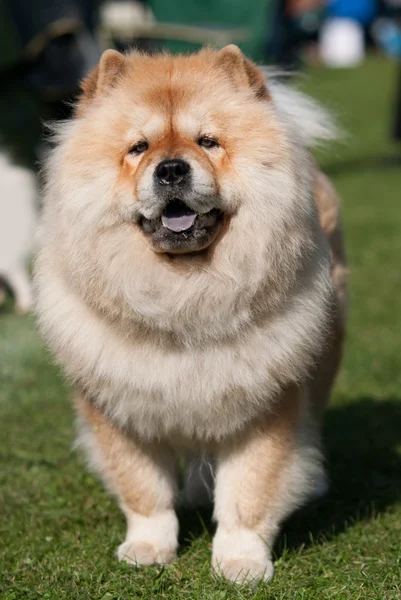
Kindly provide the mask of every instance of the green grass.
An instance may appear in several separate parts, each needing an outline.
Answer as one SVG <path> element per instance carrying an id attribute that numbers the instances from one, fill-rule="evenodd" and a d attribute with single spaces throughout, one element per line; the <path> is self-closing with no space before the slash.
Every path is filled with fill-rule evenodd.
<path id="1" fill-rule="evenodd" d="M 181 553 L 176 563 L 166 568 L 135 569 L 117 562 L 113 553 L 124 535 L 124 522 L 114 500 L 107 495 L 71 449 L 73 438 L 73 417 L 66 388 L 36 335 L 33 319 L 13 316 L 8 308 L 0 314 L 0 459 L 0 600 L 50 598 L 54 600 L 203 599 L 285 599 L 292 600 L 353 599 L 393 599 L 401 597 L 401 265 L 401 164 L 395 162 L 389 135 L 396 66 L 374 56 L 359 70 L 341 71 L 314 70 L 302 85 L 335 110 L 350 135 L 347 143 L 323 154 L 322 161 L 344 199 L 344 215 L 351 275 L 351 313 L 346 355 L 325 427 L 325 445 L 332 490 L 324 500 L 303 509 L 287 522 L 275 548 L 276 576 L 272 583 L 253 590 L 211 580 L 209 563 L 212 525 L 208 514 L 181 514 Z"/>

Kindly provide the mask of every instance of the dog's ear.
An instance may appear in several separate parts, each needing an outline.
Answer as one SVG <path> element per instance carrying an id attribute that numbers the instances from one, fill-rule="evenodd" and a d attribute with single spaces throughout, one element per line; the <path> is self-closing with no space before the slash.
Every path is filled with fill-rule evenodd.
<path id="1" fill-rule="evenodd" d="M 112 87 L 119 75 L 124 72 L 126 65 L 126 59 L 122 53 L 109 49 L 103 52 L 98 65 L 81 83 L 81 88 L 83 93 L 80 99 L 80 104 L 86 104 L 92 100 L 95 96 L 106 92 L 108 88 Z"/>
<path id="2" fill-rule="evenodd" d="M 217 66 L 225 71 L 237 88 L 252 88 L 257 99 L 264 100 L 269 100 L 270 96 L 265 84 L 264 78 L 262 74 L 255 64 L 245 57 L 239 48 L 235 44 L 230 44 L 217 52 L 215 56 Z"/>

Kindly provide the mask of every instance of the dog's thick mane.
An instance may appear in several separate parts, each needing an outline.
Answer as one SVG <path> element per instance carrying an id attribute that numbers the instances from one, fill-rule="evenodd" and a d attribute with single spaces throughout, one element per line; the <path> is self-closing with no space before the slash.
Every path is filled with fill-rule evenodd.
<path id="1" fill-rule="evenodd" d="M 55 136 L 60 145 L 48 161 L 43 227 L 45 243 L 37 262 L 38 309 L 41 328 L 63 368 L 123 424 L 131 413 L 133 389 L 138 396 L 134 423 L 145 437 L 179 429 L 189 436 L 212 437 L 231 434 L 246 419 L 256 417 L 262 403 L 264 408 L 275 398 L 278 389 L 304 377 L 325 340 L 332 296 L 329 272 L 329 248 L 319 225 L 313 197 L 316 167 L 306 147 L 337 136 L 332 119 L 310 99 L 269 77 L 266 88 L 273 100 L 254 99 L 246 87 L 238 95 L 238 107 L 243 110 L 246 127 L 235 163 L 235 194 L 242 197 L 223 239 L 205 259 L 196 257 L 180 262 L 158 257 L 146 246 L 140 231 L 127 222 L 118 205 L 114 186 L 119 168 L 115 159 L 103 161 L 103 147 L 98 150 L 96 167 L 91 168 L 93 141 L 99 132 L 90 128 L 92 117 L 108 119 L 101 101 L 91 114 L 82 112 L 70 124 L 58 126 Z M 258 131 L 247 113 L 246 102 L 259 118 L 266 109 L 266 121 Z M 223 409 L 228 395 L 233 403 L 238 398 L 238 418 Z M 214 427 L 213 417 L 219 406 L 225 418 Z M 222 71 L 222 86 L 230 93 L 231 79 Z M 251 153 L 254 136 L 261 149 Z M 206 64 L 216 59 L 206 53 Z M 207 385 L 201 376 L 207 372 Z M 127 194 L 129 207 L 133 198 Z"/>

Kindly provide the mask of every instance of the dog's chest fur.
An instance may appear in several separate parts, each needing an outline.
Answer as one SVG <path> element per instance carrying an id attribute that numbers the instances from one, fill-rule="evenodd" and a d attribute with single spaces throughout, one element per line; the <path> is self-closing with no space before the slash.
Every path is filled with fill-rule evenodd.
<path id="1" fill-rule="evenodd" d="M 48 297 L 49 309 L 43 312 L 42 327 L 58 359 L 69 375 L 93 400 L 99 407 L 121 426 L 134 429 L 136 433 L 144 438 L 179 436 L 202 441 L 221 439 L 236 432 L 251 420 L 270 409 L 277 393 L 282 387 L 304 376 L 316 349 L 321 344 L 327 313 L 327 304 L 322 301 L 322 290 L 318 278 L 311 278 L 310 286 L 304 286 L 281 313 L 262 325 L 254 324 L 230 341 L 200 345 L 192 348 L 178 348 L 158 343 L 151 337 L 138 340 L 133 337 L 123 336 L 112 326 L 90 310 L 81 300 L 53 284 Z"/>

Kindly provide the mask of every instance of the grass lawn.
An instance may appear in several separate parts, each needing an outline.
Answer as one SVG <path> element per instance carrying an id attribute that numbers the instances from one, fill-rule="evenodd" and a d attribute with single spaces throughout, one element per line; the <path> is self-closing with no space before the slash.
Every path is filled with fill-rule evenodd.
<path id="1" fill-rule="evenodd" d="M 271 584 L 264 584 L 253 590 L 211 580 L 209 565 L 212 527 L 209 514 L 181 514 L 181 548 L 178 562 L 165 568 L 136 569 L 116 562 L 114 553 L 125 532 L 125 522 L 115 502 L 85 469 L 80 457 L 70 451 L 73 438 L 73 416 L 69 401 L 69 392 L 38 338 L 32 318 L 12 316 L 9 305 L 0 314 L 0 599 L 106 600 L 151 599 L 261 599 L 316 600 L 329 599 L 401 599 L 401 163 L 394 160 L 395 149 L 389 140 L 390 121 L 397 66 L 373 56 L 359 70 L 339 71 L 314 70 L 301 85 L 334 109 L 350 135 L 348 142 L 321 156 L 327 172 L 333 177 L 344 201 L 344 214 L 351 274 L 351 312 L 346 356 L 326 422 L 324 437 L 331 488 L 327 498 L 300 511 L 287 522 L 275 548 L 276 576 Z"/>

